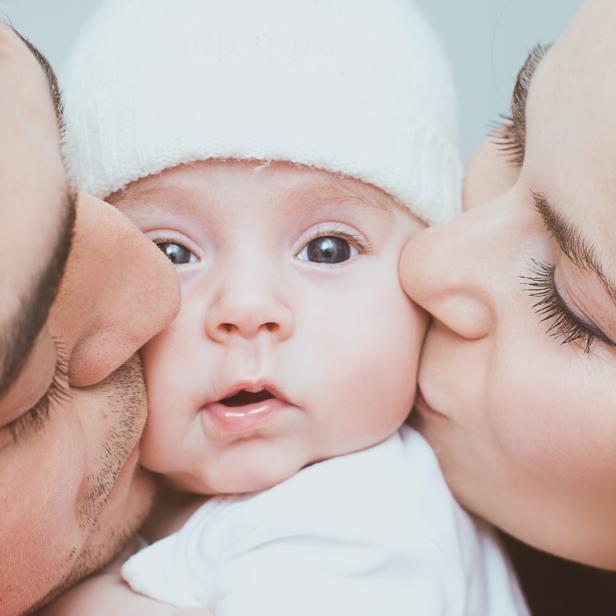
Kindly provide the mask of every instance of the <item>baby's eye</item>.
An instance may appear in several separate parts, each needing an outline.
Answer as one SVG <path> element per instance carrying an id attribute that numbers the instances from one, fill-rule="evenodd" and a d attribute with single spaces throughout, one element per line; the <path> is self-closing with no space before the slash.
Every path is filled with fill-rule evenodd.
<path id="1" fill-rule="evenodd" d="M 334 236 L 321 236 L 310 241 L 297 256 L 301 260 L 317 263 L 334 264 L 341 263 L 348 260 L 357 254 L 357 249 L 347 240 L 343 238 Z"/>
<path id="2" fill-rule="evenodd" d="M 157 243 L 157 246 L 174 265 L 181 265 L 195 263 L 197 260 L 196 256 L 188 249 L 184 246 L 175 242 L 166 241 L 164 242 Z"/>

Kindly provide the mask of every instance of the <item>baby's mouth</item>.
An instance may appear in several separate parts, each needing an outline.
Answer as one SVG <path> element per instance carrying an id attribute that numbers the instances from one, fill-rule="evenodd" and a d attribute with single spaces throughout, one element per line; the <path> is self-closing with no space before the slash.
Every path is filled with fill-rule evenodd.
<path id="1" fill-rule="evenodd" d="M 216 401 L 205 405 L 202 410 L 204 411 L 203 417 L 209 422 L 213 422 L 222 433 L 229 434 L 239 434 L 251 432 L 258 430 L 271 420 L 274 416 L 278 416 L 281 412 L 288 411 L 295 407 L 286 400 L 272 387 L 256 384 L 245 386 L 232 394 L 233 390 L 229 391 L 227 396 Z"/>
<path id="2" fill-rule="evenodd" d="M 257 392 L 251 392 L 243 389 L 232 396 L 220 400 L 220 403 L 227 407 L 239 407 L 258 403 L 275 397 L 266 388 Z"/>

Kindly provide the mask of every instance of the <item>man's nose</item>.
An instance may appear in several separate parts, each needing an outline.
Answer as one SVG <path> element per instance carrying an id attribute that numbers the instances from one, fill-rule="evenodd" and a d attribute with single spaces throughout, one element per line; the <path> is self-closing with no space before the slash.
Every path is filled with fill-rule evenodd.
<path id="1" fill-rule="evenodd" d="M 285 341 L 293 332 L 293 315 L 287 301 L 281 276 L 266 266 L 245 258 L 239 260 L 222 275 L 212 301 L 206 312 L 205 325 L 206 333 L 213 341 L 221 343 L 238 338 L 251 339 L 262 333 L 268 334 L 278 341 Z"/>
<path id="2" fill-rule="evenodd" d="M 179 284 L 173 267 L 157 248 L 122 214 L 112 206 L 86 195 L 79 197 L 73 246 L 60 292 L 52 313 L 54 328 L 70 357 L 69 374 L 71 385 L 83 387 L 99 382 L 129 359 L 142 345 L 170 322 L 179 307 Z"/>
<path id="3" fill-rule="evenodd" d="M 486 204 L 470 211 L 447 224 L 429 228 L 413 237 L 404 249 L 400 262 L 400 275 L 403 288 L 412 299 L 458 336 L 471 340 L 481 339 L 489 334 L 494 326 L 498 301 L 503 292 L 503 276 L 509 277 L 505 267 L 500 271 L 501 260 L 507 251 L 507 242 L 515 242 L 511 234 L 516 234 L 510 215 L 505 212 L 497 212 L 497 204 Z"/>

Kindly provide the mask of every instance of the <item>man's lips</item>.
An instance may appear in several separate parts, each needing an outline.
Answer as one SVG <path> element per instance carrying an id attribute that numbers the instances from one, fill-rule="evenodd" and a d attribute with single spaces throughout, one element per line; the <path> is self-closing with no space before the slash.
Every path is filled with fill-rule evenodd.
<path id="1" fill-rule="evenodd" d="M 240 433 L 254 430 L 260 427 L 270 419 L 272 415 L 290 407 L 290 403 L 272 385 L 265 383 L 244 383 L 231 389 L 219 400 L 206 404 L 202 409 L 207 417 L 223 432 L 230 434 Z"/>

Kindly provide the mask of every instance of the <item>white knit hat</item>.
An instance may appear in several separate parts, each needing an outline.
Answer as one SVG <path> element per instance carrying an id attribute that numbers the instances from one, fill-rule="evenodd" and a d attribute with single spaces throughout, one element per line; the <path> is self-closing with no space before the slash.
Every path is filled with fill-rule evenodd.
<path id="1" fill-rule="evenodd" d="M 83 31 L 66 68 L 64 84 L 66 119 L 65 148 L 70 174 L 78 188 L 102 198 L 136 180 L 182 163 L 215 158 L 230 159 L 285 160 L 352 176 L 383 189 L 428 223 L 446 220 L 459 211 L 461 168 L 457 147 L 456 97 L 448 63 L 439 41 L 411 0 L 106 0 Z"/>

